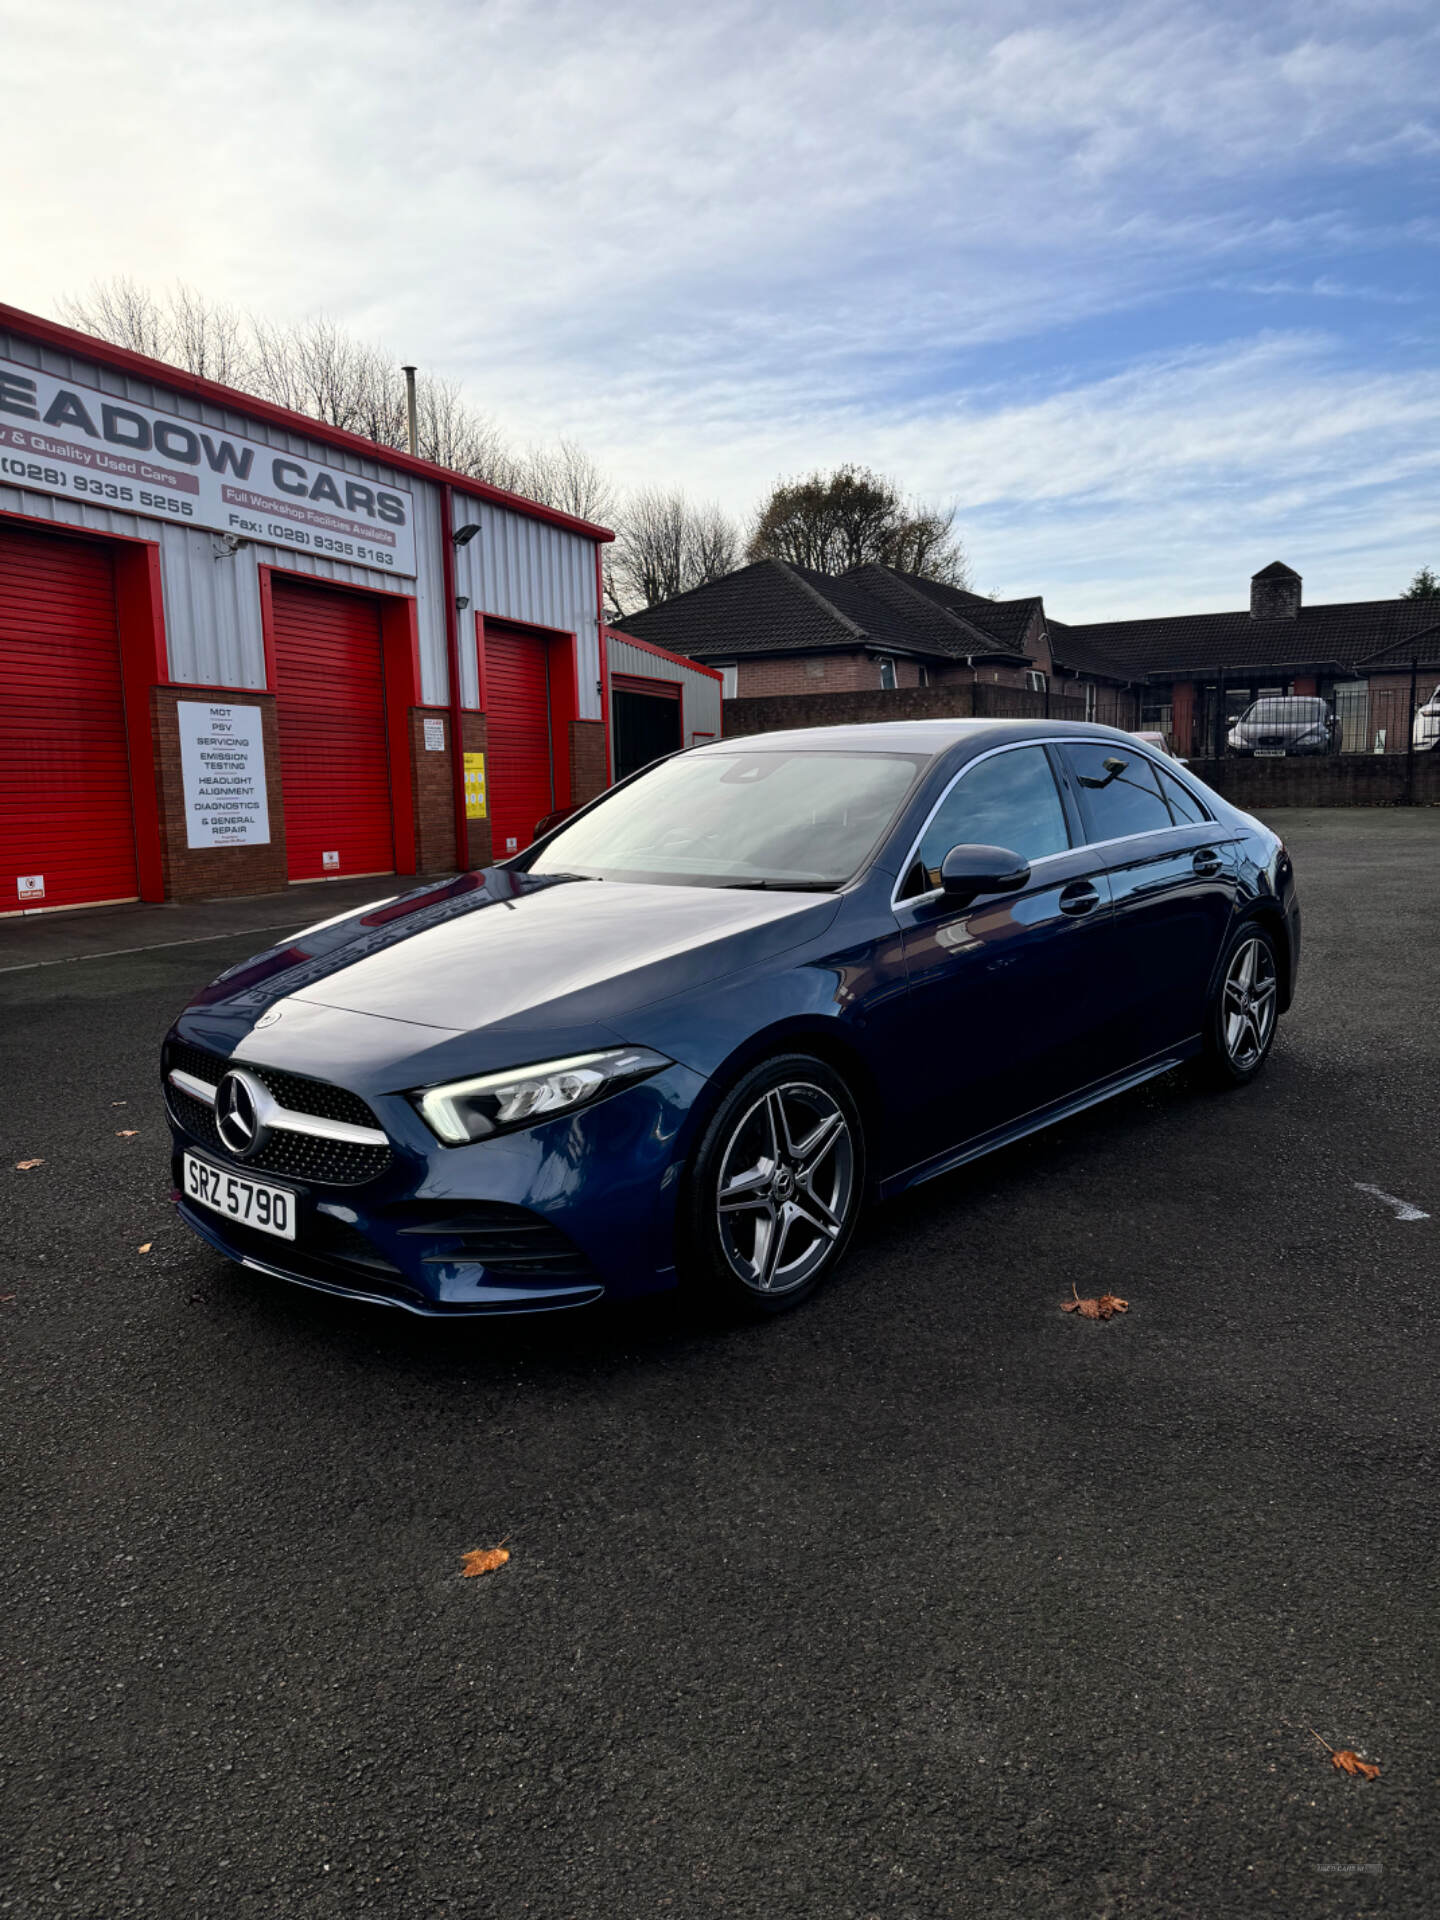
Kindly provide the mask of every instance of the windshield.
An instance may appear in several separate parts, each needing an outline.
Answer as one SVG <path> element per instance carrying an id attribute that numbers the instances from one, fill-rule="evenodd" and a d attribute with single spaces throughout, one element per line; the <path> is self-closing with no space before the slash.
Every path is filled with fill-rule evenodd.
<path id="1" fill-rule="evenodd" d="M 560 831 L 526 863 L 530 872 L 674 884 L 835 888 L 860 870 L 869 858 L 926 761 L 923 755 L 747 749 L 737 746 L 731 751 L 708 750 L 667 760 Z"/>
<path id="2" fill-rule="evenodd" d="M 1324 719 L 1327 709 L 1323 699 L 1291 696 L 1260 699 L 1253 703 L 1243 717 L 1245 722 L 1253 724 L 1314 724 Z"/>

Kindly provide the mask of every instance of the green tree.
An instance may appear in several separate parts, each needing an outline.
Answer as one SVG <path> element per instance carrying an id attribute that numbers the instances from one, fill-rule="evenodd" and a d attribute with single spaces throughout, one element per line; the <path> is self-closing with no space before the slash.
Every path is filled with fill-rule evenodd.
<path id="1" fill-rule="evenodd" d="M 1440 577 L 1428 566 L 1424 566 L 1417 570 L 1408 588 L 1404 590 L 1400 597 L 1412 599 L 1440 598 Z"/>
<path id="2" fill-rule="evenodd" d="M 954 528 L 956 507 L 940 510 L 907 500 L 893 482 L 851 462 L 829 473 L 818 471 L 797 479 L 780 481 L 756 511 L 747 548 L 747 559 L 777 558 L 832 576 L 862 564 L 878 563 L 966 589 L 971 584 L 964 546 Z"/>

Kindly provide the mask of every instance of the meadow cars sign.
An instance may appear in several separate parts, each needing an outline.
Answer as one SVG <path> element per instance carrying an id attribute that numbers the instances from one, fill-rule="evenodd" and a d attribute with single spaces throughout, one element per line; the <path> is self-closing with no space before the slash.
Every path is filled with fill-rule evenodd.
<path id="1" fill-rule="evenodd" d="M 176 522 L 406 576 L 416 574 L 413 499 L 408 491 L 379 484 L 330 466 L 0 359 L 0 481 L 118 510 Z"/>

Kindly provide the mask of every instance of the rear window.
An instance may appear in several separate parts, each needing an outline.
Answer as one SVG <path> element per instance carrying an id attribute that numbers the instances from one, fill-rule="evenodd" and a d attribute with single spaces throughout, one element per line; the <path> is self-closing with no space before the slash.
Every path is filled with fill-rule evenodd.
<path id="1" fill-rule="evenodd" d="M 1327 711 L 1325 702 L 1318 698 L 1292 696 L 1261 699 L 1254 702 L 1245 715 L 1245 720 L 1251 724 L 1313 722 L 1323 719 Z"/>
<path id="2" fill-rule="evenodd" d="M 1073 777 L 1078 785 L 1091 841 L 1105 841 L 1168 828 L 1175 823 L 1158 784 L 1156 769 L 1143 753 L 1128 753 L 1116 743 L 1098 742 L 1094 744 L 1067 744 L 1063 751 Z"/>

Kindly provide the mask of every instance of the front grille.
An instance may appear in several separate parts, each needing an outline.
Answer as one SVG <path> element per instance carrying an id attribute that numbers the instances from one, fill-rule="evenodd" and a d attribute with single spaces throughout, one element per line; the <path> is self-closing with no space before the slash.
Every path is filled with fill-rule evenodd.
<path id="1" fill-rule="evenodd" d="M 174 1043 L 167 1054 L 165 1091 L 173 1116 L 191 1135 L 232 1164 L 318 1184 L 352 1186 L 376 1179 L 390 1167 L 392 1156 L 388 1147 L 359 1144 L 276 1130 L 259 1152 L 240 1163 L 221 1144 L 212 1109 L 169 1083 L 168 1071 L 174 1067 L 214 1086 L 233 1063 L 225 1058 L 186 1043 Z M 374 1128 L 380 1124 L 364 1100 L 350 1091 L 300 1075 L 244 1062 L 245 1069 L 259 1079 L 282 1105 L 293 1111 Z"/>
<path id="2" fill-rule="evenodd" d="M 426 1264 L 478 1263 L 491 1275 L 521 1278 L 588 1277 L 592 1271 L 589 1261 L 561 1229 L 524 1207 L 497 1202 L 484 1202 L 414 1221 L 399 1230 L 406 1237 L 423 1237 L 433 1243 L 421 1257 Z"/>

